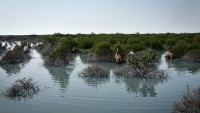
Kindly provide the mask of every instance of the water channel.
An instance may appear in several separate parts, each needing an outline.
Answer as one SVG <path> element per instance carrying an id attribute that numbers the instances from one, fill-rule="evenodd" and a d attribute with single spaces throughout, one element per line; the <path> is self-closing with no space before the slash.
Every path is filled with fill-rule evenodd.
<path id="1" fill-rule="evenodd" d="M 166 80 L 142 79 L 135 79 L 119 77 L 115 76 L 114 70 L 125 66 L 124 64 L 120 65 L 113 63 L 98 63 L 100 66 L 109 70 L 110 74 L 108 78 L 97 79 L 93 78 L 83 78 L 79 76 L 80 71 L 92 63 L 86 61 L 86 55 L 77 53 L 74 66 L 59 68 L 43 66 L 43 62 L 48 57 L 43 57 L 34 49 L 31 54 L 32 59 L 27 61 L 23 64 L 15 65 L 6 65 L 0 66 L 0 95 L 18 79 L 27 78 L 31 77 L 39 86 L 42 91 L 35 95 L 28 97 L 15 100 L 7 98 L 1 95 L 0 98 L 0 112 L 3 113 L 69 113 L 137 113 L 167 113 L 171 112 L 173 103 L 179 100 L 184 92 L 186 91 L 188 85 L 191 89 L 196 88 L 200 85 L 200 64 L 183 62 L 178 60 L 166 61 L 163 54 L 161 55 L 160 62 L 158 65 L 159 68 L 167 71 L 170 77 Z"/>

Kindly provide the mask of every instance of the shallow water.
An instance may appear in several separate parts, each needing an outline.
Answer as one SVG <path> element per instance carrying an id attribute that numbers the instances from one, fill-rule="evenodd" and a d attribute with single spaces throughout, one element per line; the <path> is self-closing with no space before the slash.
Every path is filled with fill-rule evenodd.
<path id="1" fill-rule="evenodd" d="M 45 67 L 42 65 L 46 57 L 42 57 L 37 51 L 33 50 L 31 54 L 33 58 L 27 61 L 23 64 L 17 65 L 9 65 L 1 66 L 0 71 L 0 93 L 5 92 L 6 88 L 11 86 L 14 81 L 20 78 L 21 79 L 25 77 L 27 78 L 31 77 L 39 86 L 41 90 L 39 93 L 28 98 L 22 98 L 18 100 L 12 100 L 0 95 L 0 113 L 11 113 L 13 112 L 18 113 L 22 112 L 27 113 L 67 113 L 65 112 L 74 113 L 93 113 L 97 112 L 102 113 L 131 113 L 135 112 L 140 113 L 167 113 L 171 112 L 172 108 L 172 104 L 176 101 L 180 100 L 181 96 L 186 90 L 188 84 L 191 89 L 199 86 L 200 80 L 200 64 L 182 62 L 177 60 L 169 61 L 165 61 L 164 55 L 162 55 L 158 67 L 165 70 L 169 73 L 170 77 L 168 80 L 154 80 L 119 78 L 114 75 L 113 71 L 118 68 L 121 68 L 125 65 L 117 65 L 113 63 L 97 63 L 111 72 L 109 78 L 99 79 L 88 79 L 79 77 L 79 72 L 85 67 L 91 63 L 85 61 L 86 57 L 80 54 L 76 55 L 76 61 L 74 66 L 62 68 L 53 68 Z"/>

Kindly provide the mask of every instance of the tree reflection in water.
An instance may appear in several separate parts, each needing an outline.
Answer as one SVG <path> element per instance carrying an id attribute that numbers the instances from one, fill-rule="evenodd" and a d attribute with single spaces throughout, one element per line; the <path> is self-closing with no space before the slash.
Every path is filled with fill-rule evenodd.
<path id="1" fill-rule="evenodd" d="M 109 83 L 109 77 L 103 77 L 101 78 L 97 77 L 99 78 L 93 77 L 79 77 L 82 78 L 85 82 L 86 84 L 87 82 L 88 86 L 96 87 L 96 89 L 99 85 L 106 84 L 108 81 Z"/>
<path id="2" fill-rule="evenodd" d="M 199 70 L 200 72 L 200 63 L 194 63 L 181 61 L 180 59 L 167 59 L 164 57 L 164 53 L 161 57 L 160 61 L 161 63 L 161 67 L 163 66 L 167 68 L 167 69 L 169 68 L 173 68 L 177 71 L 180 71 L 181 72 L 186 70 L 190 72 L 191 73 L 196 74 Z"/>
<path id="3" fill-rule="evenodd" d="M 26 64 L 28 64 L 31 59 L 30 55 L 29 57 L 28 55 L 27 57 L 23 63 L 15 64 L 8 64 L 0 65 L 1 68 L 6 71 L 6 73 L 10 76 L 14 74 L 16 74 L 20 73 L 20 71 L 24 68 Z"/>
<path id="4" fill-rule="evenodd" d="M 156 79 L 150 79 L 134 78 L 129 78 L 121 77 L 117 77 L 116 80 L 117 83 L 121 82 L 120 81 L 125 83 L 126 85 L 126 89 L 128 93 L 134 93 L 137 95 L 135 96 L 148 97 L 156 97 L 157 94 L 155 88 L 156 85 L 164 83 L 167 79 L 160 79 L 162 80 Z"/>
<path id="5" fill-rule="evenodd" d="M 52 80 L 56 81 L 55 82 L 55 83 L 59 83 L 60 86 L 62 91 L 63 91 L 64 94 L 69 83 L 69 77 L 73 69 L 74 64 L 73 66 L 73 64 L 68 66 L 62 67 L 55 67 L 45 66 L 44 64 L 44 66 L 52 76 Z M 43 56 L 40 58 L 42 58 L 44 62 L 49 58 L 47 56 Z M 75 57 L 74 55 L 73 57 Z"/>
<path id="6" fill-rule="evenodd" d="M 60 85 L 61 91 L 63 91 L 64 94 L 69 83 L 69 78 L 71 71 L 72 73 L 73 68 L 65 67 L 49 67 L 45 66 L 45 67 L 49 72 L 51 76 L 52 74 L 52 80 L 53 80 Z"/>
<path id="7" fill-rule="evenodd" d="M 194 74 L 200 70 L 199 66 L 200 68 L 200 63 L 194 63 L 186 62 L 178 60 L 166 60 L 166 64 L 170 67 L 172 67 L 176 69 L 177 70 L 184 71 L 182 70 L 187 70 L 192 73 Z"/>

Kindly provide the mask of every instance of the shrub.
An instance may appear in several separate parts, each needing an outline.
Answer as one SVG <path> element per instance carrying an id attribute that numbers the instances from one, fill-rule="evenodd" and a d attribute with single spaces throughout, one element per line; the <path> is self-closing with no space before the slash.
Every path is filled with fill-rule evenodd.
<path id="1" fill-rule="evenodd" d="M 169 46 L 174 46 L 176 44 L 177 40 L 175 39 L 170 39 L 166 40 L 166 45 Z"/>
<path id="2" fill-rule="evenodd" d="M 189 51 L 182 57 L 182 60 L 190 62 L 200 63 L 200 58 L 199 60 L 200 56 L 200 50 L 198 49 L 194 49 Z"/>
<path id="3" fill-rule="evenodd" d="M 188 45 L 188 50 L 191 50 L 200 49 L 200 47 L 198 43 L 193 43 Z"/>
<path id="4" fill-rule="evenodd" d="M 49 43 L 45 43 L 47 44 L 42 44 L 38 45 L 38 49 L 44 57 L 46 55 L 50 55 L 50 54 L 53 49 L 53 46 Z"/>
<path id="5" fill-rule="evenodd" d="M 87 37 L 83 38 L 78 38 L 78 43 L 80 48 L 85 49 L 89 49 L 93 47 L 93 40 L 92 40 L 89 38 L 85 38 Z"/>
<path id="6" fill-rule="evenodd" d="M 22 47 L 21 47 L 17 45 L 18 46 L 14 46 L 16 47 L 11 51 L 8 51 L 2 58 L 0 62 L 0 64 L 16 64 L 21 63 L 25 61 L 26 56 L 23 51 Z M 27 58 L 30 58 L 29 54 Z"/>
<path id="7" fill-rule="evenodd" d="M 193 43 L 196 43 L 200 44 L 200 34 L 193 37 Z"/>
<path id="8" fill-rule="evenodd" d="M 142 44 L 143 45 L 146 47 L 150 47 L 151 43 L 151 41 L 147 39 L 143 41 Z"/>
<path id="9" fill-rule="evenodd" d="M 32 98 L 34 94 L 37 94 L 40 90 L 38 86 L 39 85 L 35 85 L 37 84 L 32 82 L 33 79 L 31 78 L 28 79 L 24 78 L 25 79 L 20 79 L 15 81 L 13 85 L 12 83 L 12 86 L 8 88 L 7 89 L 5 93 L 4 92 L 4 96 L 5 96 L 10 99 L 13 100 L 21 100 L 23 98 Z"/>
<path id="10" fill-rule="evenodd" d="M 127 43 L 126 45 L 119 42 L 115 43 L 115 44 L 111 46 L 112 51 L 114 52 L 112 53 L 115 53 L 118 47 L 118 50 L 121 55 L 122 56 L 124 56 L 122 55 L 128 53 L 131 49 L 131 46 L 129 46 L 130 48 L 128 48 Z"/>
<path id="11" fill-rule="evenodd" d="M 133 38 L 129 38 L 127 41 L 127 43 L 133 45 L 131 44 L 136 44 L 140 43 L 141 40 L 139 38 L 131 37 Z"/>
<path id="12" fill-rule="evenodd" d="M 58 41 L 58 38 L 54 36 L 46 36 L 44 39 L 45 44 L 46 43 L 50 43 L 53 47 Z"/>
<path id="13" fill-rule="evenodd" d="M 70 54 L 72 47 L 76 45 L 76 42 L 71 38 L 62 38 L 57 45 L 50 54 L 48 59 L 45 63 L 45 65 L 50 66 L 62 67 L 64 66 L 73 64 L 74 61 L 74 57 Z"/>
<path id="14" fill-rule="evenodd" d="M 77 44 L 74 40 L 73 38 L 61 38 L 59 41 L 58 46 L 60 46 L 64 49 L 69 52 L 71 52 L 71 51 L 73 47 L 73 46 L 77 46 Z"/>
<path id="15" fill-rule="evenodd" d="M 92 77 L 93 79 L 93 77 L 97 78 L 108 77 L 109 75 L 108 71 L 104 69 L 99 66 L 95 65 L 91 65 L 89 66 L 82 70 L 84 71 L 81 71 L 80 76 L 85 77 Z"/>
<path id="16" fill-rule="evenodd" d="M 60 39 L 59 43 L 57 45 L 50 54 L 49 58 L 65 57 L 66 57 L 66 54 L 70 53 L 74 45 L 75 46 L 78 44 L 71 38 L 63 38 L 61 39 Z"/>
<path id="17" fill-rule="evenodd" d="M 171 112 L 176 113 L 200 113 L 200 87 L 196 89 L 194 89 L 191 91 L 188 87 L 187 89 L 187 93 L 183 94 L 181 100 L 179 102 L 175 102 L 173 105 L 173 111 Z"/>
<path id="18" fill-rule="evenodd" d="M 145 47 L 141 44 L 133 44 L 131 48 L 131 50 L 134 50 L 132 51 L 137 52 L 145 49 Z"/>
<path id="19" fill-rule="evenodd" d="M 94 51 L 95 54 L 100 57 L 101 56 L 109 56 L 112 52 L 111 47 L 110 49 L 111 45 L 111 44 L 107 42 L 101 42 L 97 44 L 94 48 L 95 48 Z"/>
<path id="20" fill-rule="evenodd" d="M 166 73 L 165 75 L 164 71 L 157 70 L 156 65 L 155 67 L 155 62 L 157 54 L 154 51 L 150 50 L 144 50 L 142 51 L 135 54 L 137 55 L 131 56 L 133 55 L 128 55 L 127 58 L 127 62 L 128 66 L 120 70 L 116 70 L 115 73 L 117 75 L 119 75 L 129 77 L 145 78 L 150 79 L 163 79 L 167 78 Z"/>
<path id="21" fill-rule="evenodd" d="M 164 48 L 162 44 L 158 41 L 151 41 L 150 47 L 153 49 L 158 50 L 163 50 Z"/>
<path id="22" fill-rule="evenodd" d="M 181 57 L 186 53 L 188 45 L 186 42 L 181 40 L 181 41 L 178 42 L 174 45 L 176 46 L 173 46 L 171 50 L 174 55 L 175 58 L 177 58 Z"/>

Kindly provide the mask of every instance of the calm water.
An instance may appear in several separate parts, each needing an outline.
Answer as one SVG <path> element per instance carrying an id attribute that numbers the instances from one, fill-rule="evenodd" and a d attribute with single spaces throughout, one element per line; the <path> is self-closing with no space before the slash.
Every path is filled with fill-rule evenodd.
<path id="1" fill-rule="evenodd" d="M 115 76 L 113 72 L 115 69 L 123 67 L 125 65 L 117 65 L 113 63 L 98 63 L 103 67 L 110 70 L 110 74 L 109 78 L 99 79 L 88 79 L 79 77 L 78 73 L 85 67 L 90 64 L 87 62 L 85 62 L 85 55 L 77 55 L 75 65 L 70 67 L 64 68 L 49 68 L 42 65 L 46 58 L 41 56 L 38 52 L 32 50 L 32 60 L 27 60 L 24 64 L 16 65 L 8 65 L 0 67 L 0 93 L 3 93 L 15 80 L 19 79 L 32 77 L 33 79 L 39 86 L 42 91 L 32 97 L 19 100 L 16 101 L 8 99 L 1 95 L 0 98 L 0 112 L 3 113 L 97 113 L 160 113 L 167 113 L 171 112 L 173 102 L 180 100 L 181 96 L 187 89 L 187 84 L 191 88 L 197 88 L 200 84 L 200 64 L 188 63 L 177 61 L 168 61 L 166 62 L 163 55 L 160 60 L 159 68 L 168 71 L 171 78 L 167 80 L 162 81 L 156 80 L 134 79 L 120 78 Z"/>

